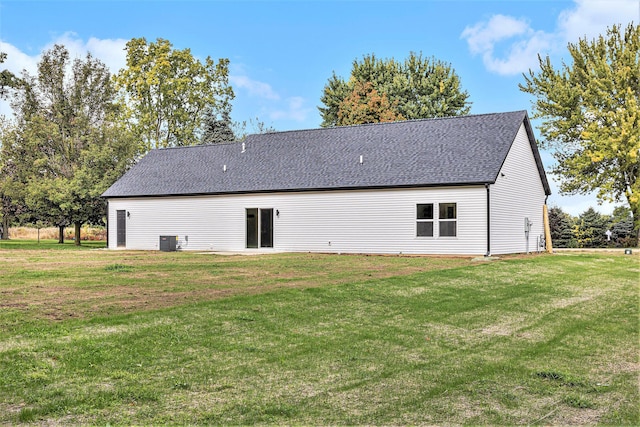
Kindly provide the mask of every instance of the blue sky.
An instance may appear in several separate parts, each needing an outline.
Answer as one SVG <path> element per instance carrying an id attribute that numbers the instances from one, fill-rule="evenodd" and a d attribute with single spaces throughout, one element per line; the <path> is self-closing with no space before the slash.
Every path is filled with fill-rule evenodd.
<path id="1" fill-rule="evenodd" d="M 522 73 L 537 68 L 537 54 L 549 55 L 556 66 L 568 59 L 567 44 L 581 37 L 596 37 L 613 24 L 640 23 L 640 0 L 503 0 L 325 1 L 152 1 L 54 1 L 0 0 L 0 50 L 7 53 L 6 68 L 17 73 L 24 69 L 34 74 L 40 53 L 58 43 L 64 44 L 76 56 L 84 56 L 89 51 L 116 72 L 125 65 L 124 47 L 129 38 L 168 39 L 176 49 L 190 48 L 196 57 L 230 58 L 230 81 L 236 95 L 231 118 L 239 121 L 257 118 L 278 130 L 317 128 L 321 120 L 317 108 L 324 85 L 333 72 L 347 79 L 353 61 L 371 53 L 382 58 L 404 59 L 412 51 L 450 63 L 460 77 L 463 89 L 469 91 L 473 114 L 530 109 L 532 98 L 517 88 L 523 81 Z M 598 206 L 594 196 L 560 196 L 553 182 L 550 203 L 576 216 L 592 205 L 604 213 L 612 212 L 612 204 Z M 547 170 L 554 161 L 548 152 L 542 152 Z M 5 102 L 0 108 L 0 114 L 10 114 Z"/>

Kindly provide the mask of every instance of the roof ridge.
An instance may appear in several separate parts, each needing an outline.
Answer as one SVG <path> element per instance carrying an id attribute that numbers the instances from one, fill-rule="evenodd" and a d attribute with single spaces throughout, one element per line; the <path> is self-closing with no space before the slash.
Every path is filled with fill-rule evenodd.
<path id="1" fill-rule="evenodd" d="M 262 133 L 255 133 L 246 135 L 245 140 L 241 140 L 217 143 L 209 143 L 181 146 L 177 146 L 156 148 L 155 150 L 162 150 L 183 149 L 197 147 L 232 145 L 244 142 L 249 137 L 254 137 L 262 135 L 274 134 L 278 134 L 325 131 L 329 130 L 355 128 L 374 127 L 374 126 L 403 124 L 408 123 L 415 123 L 429 121 L 442 121 L 454 119 L 471 118 L 518 113 L 527 113 L 527 110 L 515 110 L 513 111 L 486 113 L 472 114 L 456 116 L 437 117 L 403 120 L 391 122 L 385 122 L 358 124 L 304 129 L 293 129 L 281 131 L 274 131 Z"/>
<path id="2" fill-rule="evenodd" d="M 190 145 L 177 146 L 165 147 L 156 148 L 149 151 L 160 150 L 164 150 L 185 149 L 199 147 L 219 146 L 228 145 L 232 145 L 237 144 L 242 142 L 244 141 L 237 140 L 239 141 L 234 141 L 215 143 L 205 143 Z"/>
<path id="3" fill-rule="evenodd" d="M 390 125 L 431 121 L 441 121 L 455 119 L 480 117 L 484 116 L 501 115 L 517 113 L 526 113 L 526 110 L 522 109 L 523 110 L 518 110 L 502 112 L 471 114 L 456 116 L 437 117 L 401 120 L 390 122 L 386 122 L 368 123 L 337 126 L 301 129 L 292 129 L 288 130 L 267 132 L 262 134 L 256 133 L 247 135 L 246 137 L 269 134 L 279 134 L 299 132 L 312 132 L 330 130 L 336 129 L 357 128 L 369 127 L 386 125 Z"/>

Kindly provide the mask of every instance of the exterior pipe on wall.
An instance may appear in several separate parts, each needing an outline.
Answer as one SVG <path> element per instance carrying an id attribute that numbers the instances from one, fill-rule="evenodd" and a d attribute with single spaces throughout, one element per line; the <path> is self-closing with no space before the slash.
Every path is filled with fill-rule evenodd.
<path id="1" fill-rule="evenodd" d="M 491 216 L 490 215 L 490 184 L 485 184 L 487 199 L 487 203 L 486 201 L 487 207 L 487 250 L 485 256 L 488 257 L 491 255 L 491 251 L 490 242 L 491 238 L 490 227 Z"/>
<path id="2" fill-rule="evenodd" d="M 545 202 L 543 206 L 543 219 L 545 238 L 545 248 L 547 253 L 553 253 L 552 240 L 551 241 L 550 227 L 547 202 L 548 196 L 545 197 Z"/>

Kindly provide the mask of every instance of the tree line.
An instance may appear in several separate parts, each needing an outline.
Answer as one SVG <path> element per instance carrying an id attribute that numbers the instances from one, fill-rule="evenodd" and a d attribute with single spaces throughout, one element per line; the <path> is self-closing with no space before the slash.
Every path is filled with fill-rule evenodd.
<path id="1" fill-rule="evenodd" d="M 15 223 L 58 226 L 62 243 L 65 226 L 74 225 L 78 237 L 81 224 L 104 225 L 105 203 L 99 196 L 150 149 L 243 140 L 250 125 L 255 133 L 275 130 L 256 119 L 240 122 L 230 120 L 234 92 L 229 83 L 229 59 L 195 59 L 189 49 L 176 49 L 164 38 L 152 42 L 136 37 L 126 44 L 126 67 L 112 76 L 104 63 L 90 55 L 72 61 L 65 46 L 57 45 L 43 53 L 35 76 L 25 72 L 18 77 L 5 70 L 0 73 L 0 97 L 10 98 L 15 120 L 0 120 L 0 210 L 2 237 L 7 238 L 8 226 Z M 631 23 L 626 29 L 614 25 L 598 38 L 567 45 L 571 60 L 555 68 L 549 57 L 539 57 L 540 70 L 524 74 L 520 90 L 535 97 L 532 118 L 540 120 L 541 147 L 551 149 L 556 162 L 550 169 L 561 181 L 561 194 L 596 194 L 599 200 L 625 204 L 630 211 L 636 238 L 640 227 L 640 27 Z M 405 60 L 381 59 L 372 54 L 354 60 L 348 79 L 333 74 L 324 86 L 318 107 L 322 127 L 464 115 L 470 112 L 471 102 L 451 64 L 413 52 Z M 0 64 L 7 56 L 0 52 Z"/>
<path id="2" fill-rule="evenodd" d="M 565 212 L 559 207 L 552 207 L 549 211 L 549 222 L 553 246 L 557 248 L 578 248 L 637 247 L 638 239 L 634 231 L 633 218 L 629 209 L 623 205 L 615 208 L 611 215 L 601 214 L 591 207 L 576 217 Z"/>
<path id="3" fill-rule="evenodd" d="M 59 229 L 59 242 L 63 244 L 65 227 L 75 226 L 76 244 L 80 244 L 80 232 L 82 224 L 105 225 L 105 201 L 99 196 L 150 149 L 242 140 L 250 129 L 258 133 L 274 131 L 257 118 L 239 122 L 230 120 L 234 93 L 229 81 L 229 59 L 195 59 L 189 49 L 176 50 L 168 40 L 160 39 L 150 42 L 143 38 L 134 38 L 126 44 L 126 67 L 112 75 L 104 63 L 88 54 L 83 58 L 71 59 L 68 50 L 60 44 L 42 53 L 35 76 L 24 70 L 19 77 L 5 70 L 0 75 L 0 96 L 10 99 L 15 118 L 0 120 L 0 235 L 7 240 L 9 226 L 13 224 L 30 224 L 39 227 L 56 225 Z M 343 82 L 334 75 L 328 84 L 340 86 L 334 95 L 327 89 L 322 100 L 326 107 L 324 126 L 374 122 L 384 120 L 394 120 L 463 114 L 468 112 L 467 93 L 461 90 L 458 78 L 450 65 L 412 53 L 403 65 L 392 60 L 378 60 L 372 55 L 353 65 L 357 71 L 349 82 Z M 389 113 L 389 107 L 400 108 L 400 114 Z M 328 121 L 333 115 L 341 118 L 337 123 Z M 6 54 L 0 54 L 0 63 L 6 59 Z M 335 103 L 343 94 L 349 96 Z M 379 89 L 383 96 L 376 98 Z"/>
<path id="4" fill-rule="evenodd" d="M 100 225 L 105 223 L 105 201 L 99 196 L 150 149 L 186 145 L 232 141 L 237 138 L 230 117 L 231 104 L 234 94 L 228 82 L 228 59 L 215 61 L 208 57 L 203 61 L 194 58 L 189 49 L 175 50 L 169 41 L 161 39 L 149 43 L 142 37 L 127 42 L 127 67 L 113 75 L 103 62 L 89 54 L 82 58 L 72 59 L 64 45 L 56 45 L 42 54 L 35 76 L 24 70 L 18 77 L 5 70 L 0 75 L 0 95 L 10 101 L 14 116 L 11 120 L 4 118 L 0 124 L 0 209 L 2 238 L 7 239 L 10 224 L 52 225 L 59 227 L 59 242 L 64 241 L 64 227 L 75 226 L 76 244 L 80 244 L 80 229 L 83 224 Z M 4 61 L 7 55 L 1 54 L 0 61 Z"/>

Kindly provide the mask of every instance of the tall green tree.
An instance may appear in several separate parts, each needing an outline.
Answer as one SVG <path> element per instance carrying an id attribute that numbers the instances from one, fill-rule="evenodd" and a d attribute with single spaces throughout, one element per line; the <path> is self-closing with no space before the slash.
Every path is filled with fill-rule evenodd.
<path id="1" fill-rule="evenodd" d="M 49 196 L 43 189 L 44 182 L 43 175 L 52 177 L 46 155 L 47 149 L 38 141 L 47 140 L 56 132 L 55 125 L 45 120 L 40 116 L 32 114 L 29 120 L 3 131 L 2 136 L 2 148 L 1 155 L 2 161 L 0 173 L 3 177 L 2 188 L 2 200 L 4 213 L 9 215 L 8 220 L 20 223 L 38 221 L 63 227 L 69 224 L 67 219 Z M 51 196 L 55 198 L 59 195 L 52 191 Z M 8 223 L 3 228 L 7 230 Z"/>
<path id="2" fill-rule="evenodd" d="M 115 81 L 130 109 L 131 118 L 130 123 L 134 132 L 140 139 L 143 152 L 156 148 L 201 144 L 204 122 L 207 115 L 221 113 L 229 110 L 229 104 L 234 96 L 232 88 L 228 85 L 228 59 L 220 59 L 216 63 L 208 56 L 203 63 L 194 57 L 189 49 L 177 50 L 168 40 L 158 39 L 154 42 L 149 42 L 144 38 L 133 38 L 127 44 L 127 66 L 116 76 Z"/>
<path id="3" fill-rule="evenodd" d="M 573 226 L 574 220 L 569 214 L 564 212 L 560 207 L 552 207 L 549 211 L 549 221 L 551 240 L 554 247 L 561 248 L 566 248 L 575 247 L 577 243 L 575 240 Z"/>
<path id="4" fill-rule="evenodd" d="M 105 204 L 100 195 L 130 164 L 136 153 L 137 145 L 119 120 L 120 111 L 115 103 L 115 92 L 109 71 L 103 63 L 89 55 L 82 59 L 71 60 L 67 48 L 58 45 L 43 53 L 36 76 L 24 74 L 22 85 L 13 103 L 18 128 L 5 155 L 16 166 L 15 195 L 19 195 L 34 219 L 45 220 L 59 227 L 61 244 L 64 238 L 64 226 L 75 224 L 76 244 L 80 244 L 80 230 L 82 223 L 98 223 L 104 215 Z"/>
<path id="5" fill-rule="evenodd" d="M 640 26 L 629 24 L 626 29 L 614 25 L 606 33 L 593 40 L 580 39 L 578 43 L 567 45 L 572 60 L 558 68 L 554 67 L 549 57 L 539 57 L 540 71 L 536 72 L 530 70 L 520 89 L 535 96 L 533 117 L 542 119 L 540 129 L 543 147 L 555 149 L 554 157 L 558 162 L 552 171 L 562 178 L 560 191 L 568 194 L 597 192 L 597 197 L 604 201 L 626 201 L 632 211 L 636 230 L 640 230 L 640 137 Z"/>
<path id="6" fill-rule="evenodd" d="M 421 54 L 411 53 L 402 63 L 393 59 L 381 60 L 372 54 L 363 57 L 362 61 L 354 60 L 350 77 L 345 80 L 334 73 L 325 86 L 321 100 L 322 106 L 318 107 L 322 118 L 321 127 L 335 126 L 340 124 L 339 112 L 341 104 L 353 93 L 357 86 L 369 83 L 379 96 L 385 96 L 389 102 L 389 108 L 393 114 L 406 119 L 414 119 L 453 116 L 467 114 L 470 110 L 469 94 L 461 88 L 460 79 L 450 64 L 431 58 L 423 58 Z"/>
<path id="7" fill-rule="evenodd" d="M 590 207 L 587 211 L 583 212 L 577 219 L 574 225 L 574 234 L 579 248 L 592 248 L 605 247 L 607 243 L 606 231 L 608 230 L 609 224 L 609 218 L 606 216 L 599 213 Z"/>
<path id="8" fill-rule="evenodd" d="M 23 205 L 19 202 L 22 198 L 16 197 L 17 191 L 21 188 L 15 185 L 17 170 L 15 164 L 8 155 L 9 150 L 15 134 L 15 128 L 3 117 L 0 121 L 0 239 L 5 240 L 9 240 L 9 228 L 13 221 L 17 219 L 23 210 Z"/>
<path id="9" fill-rule="evenodd" d="M 13 202 L 12 198 L 9 196 L 13 171 L 12 165 L 4 161 L 2 152 L 3 142 L 10 134 L 10 126 L 6 120 L 2 117 L 0 125 L 0 239 L 6 240 L 9 239 L 9 226 L 11 222 L 16 216 L 20 209 L 19 205 Z M 0 99 L 6 99 L 11 89 L 19 85 L 19 81 L 14 74 L 5 69 L 0 72 Z M 6 53 L 0 51 L 0 64 L 4 63 L 7 57 Z"/>

